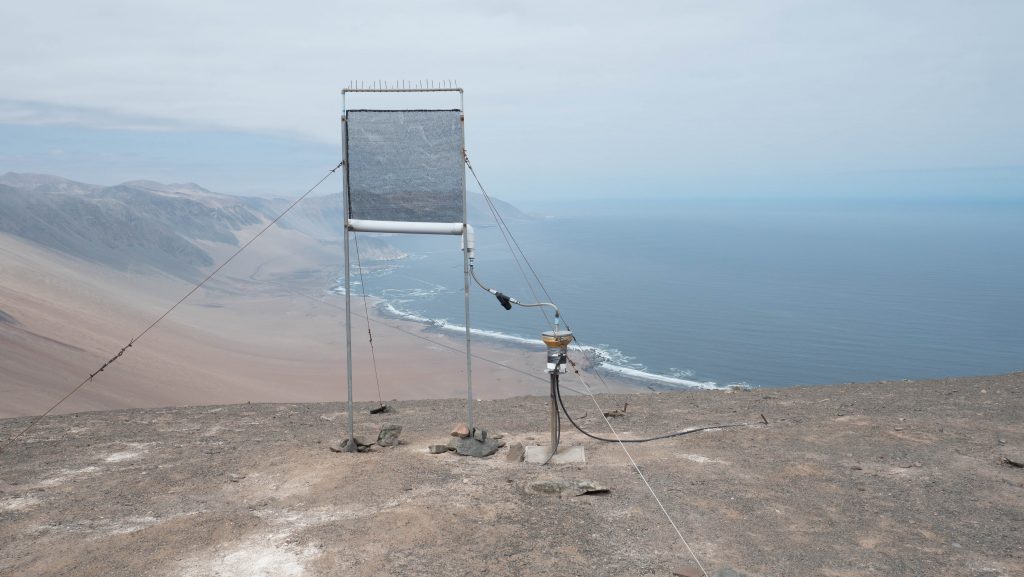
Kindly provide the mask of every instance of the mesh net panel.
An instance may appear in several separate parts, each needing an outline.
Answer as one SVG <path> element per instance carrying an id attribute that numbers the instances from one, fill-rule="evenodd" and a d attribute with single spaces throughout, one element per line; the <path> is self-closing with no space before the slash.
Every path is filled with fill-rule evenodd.
<path id="1" fill-rule="evenodd" d="M 464 187 L 463 130 L 460 110 L 351 110 L 347 112 L 348 182 L 351 219 L 427 222 L 463 222 Z"/>

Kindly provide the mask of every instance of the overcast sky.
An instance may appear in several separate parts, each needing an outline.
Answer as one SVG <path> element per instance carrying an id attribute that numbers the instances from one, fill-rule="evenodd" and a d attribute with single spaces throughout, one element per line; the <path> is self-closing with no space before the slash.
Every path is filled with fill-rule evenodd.
<path id="1" fill-rule="evenodd" d="M 513 200 L 558 192 L 571 197 L 779 192 L 802 183 L 826 188 L 873 174 L 919 175 L 925 183 L 951 171 L 1020 173 L 1024 165 L 1024 1 L 913 1 L 508 1 L 212 2 L 208 0 L 38 1 L 0 4 L 0 172 L 46 172 L 107 185 L 134 178 L 196 182 L 222 192 L 291 195 L 306 189 L 339 159 L 340 90 L 351 81 L 456 80 L 465 90 L 468 153 L 492 194 Z"/>

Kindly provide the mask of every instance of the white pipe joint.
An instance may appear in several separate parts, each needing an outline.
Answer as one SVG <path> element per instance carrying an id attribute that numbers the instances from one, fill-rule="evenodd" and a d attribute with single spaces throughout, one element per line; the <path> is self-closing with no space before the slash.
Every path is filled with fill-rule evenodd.
<path id="1" fill-rule="evenodd" d="M 475 257 L 475 233 L 473 227 L 467 224 L 465 228 L 465 235 L 463 235 L 462 246 L 463 250 L 466 250 L 471 263 Z"/>

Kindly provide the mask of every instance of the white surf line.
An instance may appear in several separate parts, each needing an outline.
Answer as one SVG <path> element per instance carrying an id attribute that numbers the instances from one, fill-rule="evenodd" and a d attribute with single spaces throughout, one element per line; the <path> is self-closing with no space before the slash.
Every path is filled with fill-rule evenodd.
<path id="1" fill-rule="evenodd" d="M 371 317 L 369 321 L 375 325 L 389 328 L 407 335 L 430 343 L 450 351 L 464 354 L 464 350 L 430 338 L 396 325 Z M 290 294 L 316 302 L 328 307 L 344 311 L 344 307 L 318 297 L 295 291 L 283 284 L 272 281 L 252 279 L 257 282 L 274 286 L 287 290 Z M 481 355 L 473 352 L 473 358 L 487 362 L 510 371 L 515 372 L 547 384 L 547 379 L 539 376 Z M 577 394 L 585 394 L 584 392 L 564 384 L 563 387 Z M 357 312 L 353 312 L 354 317 L 365 318 Z M 409 320 L 401 317 L 398 321 Z M 429 318 L 426 322 L 432 322 Z"/>
<path id="2" fill-rule="evenodd" d="M 632 465 L 657 503 L 661 510 L 705 577 L 710 577 L 704 567 L 683 535 L 675 522 L 629 452 L 619 435 L 607 417 L 590 388 L 580 373 L 576 370 L 576 375 L 594 403 L 606 424 L 613 434 Z"/>

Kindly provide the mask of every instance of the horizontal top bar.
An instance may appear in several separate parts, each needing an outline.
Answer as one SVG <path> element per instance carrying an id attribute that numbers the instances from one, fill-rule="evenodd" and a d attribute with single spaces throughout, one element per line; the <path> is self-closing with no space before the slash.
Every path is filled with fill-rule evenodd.
<path id="1" fill-rule="evenodd" d="M 342 94 L 354 92 L 368 92 L 372 93 L 377 92 L 457 92 L 462 93 L 464 92 L 462 88 L 346 88 L 341 90 Z"/>

